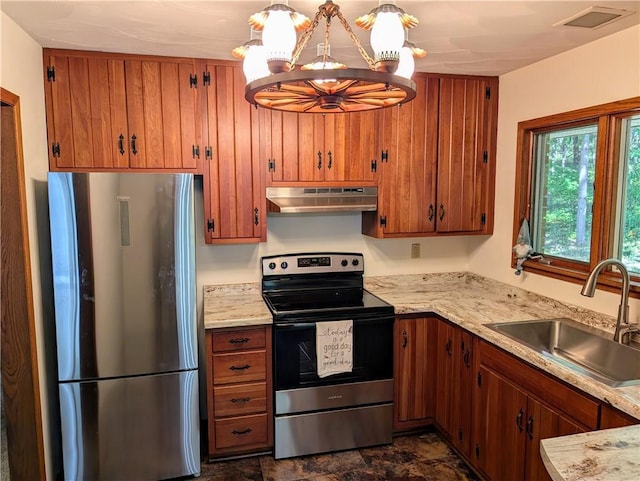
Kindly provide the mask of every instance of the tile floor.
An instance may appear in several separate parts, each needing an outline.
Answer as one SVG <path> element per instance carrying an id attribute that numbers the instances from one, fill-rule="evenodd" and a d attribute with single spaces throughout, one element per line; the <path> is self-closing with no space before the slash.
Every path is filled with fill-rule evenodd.
<path id="1" fill-rule="evenodd" d="M 231 461 L 203 464 L 200 481 L 477 481 L 478 479 L 435 433 L 396 437 L 392 445 L 281 460 L 274 460 L 272 456 L 262 456 Z"/>

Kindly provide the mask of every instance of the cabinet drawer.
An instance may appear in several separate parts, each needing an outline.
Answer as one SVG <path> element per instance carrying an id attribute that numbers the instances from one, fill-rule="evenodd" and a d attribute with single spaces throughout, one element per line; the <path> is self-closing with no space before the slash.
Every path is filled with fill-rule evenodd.
<path id="1" fill-rule="evenodd" d="M 212 352 L 218 352 L 233 351 L 265 348 L 266 344 L 266 337 L 265 328 L 261 328 L 245 329 L 235 329 L 228 331 L 214 332 L 212 338 Z"/>
<path id="2" fill-rule="evenodd" d="M 267 408 L 267 393 L 266 382 L 261 383 L 247 384 L 242 385 L 224 386 L 214 388 L 214 414 L 216 418 L 266 412 Z"/>
<path id="3" fill-rule="evenodd" d="M 264 381 L 266 378 L 266 351 L 263 350 L 247 352 L 220 354 L 213 354 L 213 378 L 214 384 L 242 383 L 253 381 Z"/>
<path id="4" fill-rule="evenodd" d="M 258 415 L 237 417 L 219 420 L 215 420 L 215 443 L 216 449 L 220 449 L 238 447 L 259 444 L 267 444 L 268 440 L 268 423 L 266 414 L 260 414 Z"/>

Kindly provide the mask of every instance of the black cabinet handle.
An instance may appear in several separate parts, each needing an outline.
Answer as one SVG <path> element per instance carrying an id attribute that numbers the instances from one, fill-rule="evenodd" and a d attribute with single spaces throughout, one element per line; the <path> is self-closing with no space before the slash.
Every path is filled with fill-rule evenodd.
<path id="1" fill-rule="evenodd" d="M 332 167 L 332 152 L 330 151 L 328 151 L 328 169 L 331 169 Z"/>
<path id="2" fill-rule="evenodd" d="M 133 135 L 131 138 L 131 150 L 134 155 L 135 155 L 138 153 L 137 146 L 137 142 L 136 144 L 137 139 L 136 135 Z"/>
<path id="3" fill-rule="evenodd" d="M 235 430 L 235 428 L 232 432 L 232 434 L 237 435 L 241 435 L 250 433 L 252 430 L 251 428 L 247 428 L 243 430 Z"/>
<path id="4" fill-rule="evenodd" d="M 408 335 L 406 331 L 407 330 L 403 330 L 402 334 L 403 338 L 402 348 L 405 350 L 408 344 Z"/>
<path id="5" fill-rule="evenodd" d="M 321 151 L 318 151 L 317 155 L 318 159 L 317 168 L 320 170 L 322 167 L 322 155 Z"/>
<path id="6" fill-rule="evenodd" d="M 231 401 L 232 403 L 236 403 L 240 402 L 245 403 L 250 401 L 252 399 L 249 397 L 244 397 L 240 398 L 232 398 Z"/>
<path id="7" fill-rule="evenodd" d="M 470 350 L 466 350 L 463 356 L 463 361 L 466 367 L 469 368 L 470 368 Z"/>
<path id="8" fill-rule="evenodd" d="M 523 431 L 522 421 L 524 414 L 523 410 L 521 409 L 520 409 L 516 418 L 516 424 L 520 433 L 521 432 Z"/>
<path id="9" fill-rule="evenodd" d="M 250 339 L 246 337 L 242 338 L 233 338 L 228 341 L 229 343 L 234 344 L 242 344 L 248 342 Z"/>
<path id="10" fill-rule="evenodd" d="M 431 221 L 434 219 L 435 213 L 435 208 L 433 204 L 431 204 L 430 203 L 429 208 L 428 220 Z"/>
<path id="11" fill-rule="evenodd" d="M 234 371 L 239 370 L 245 370 L 250 368 L 250 365 L 248 364 L 243 365 L 245 366 L 231 366 L 229 369 Z"/>
<path id="12" fill-rule="evenodd" d="M 534 436 L 533 433 L 533 425 L 534 421 L 533 416 L 530 416 L 527 421 L 526 430 L 527 433 L 530 440 L 532 440 Z"/>
<path id="13" fill-rule="evenodd" d="M 440 212 L 439 216 L 439 220 L 442 221 L 443 221 L 445 214 L 445 210 L 443 204 L 441 203 L 439 207 Z"/>
<path id="14" fill-rule="evenodd" d="M 259 225 L 259 210 L 258 208 L 254 208 L 254 223 L 256 226 Z"/>
<path id="15" fill-rule="evenodd" d="M 125 152 L 124 147 L 124 138 L 123 134 L 120 134 L 119 138 L 118 136 L 118 149 L 120 154 L 123 155 L 124 155 Z"/>
<path id="16" fill-rule="evenodd" d="M 450 338 L 445 345 L 445 350 L 449 356 L 452 356 L 452 342 Z"/>

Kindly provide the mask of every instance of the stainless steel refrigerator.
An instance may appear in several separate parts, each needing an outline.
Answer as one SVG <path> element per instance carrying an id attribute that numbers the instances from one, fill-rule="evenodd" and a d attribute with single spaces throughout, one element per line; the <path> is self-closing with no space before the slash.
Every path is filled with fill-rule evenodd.
<path id="1" fill-rule="evenodd" d="M 55 320 L 64 480 L 157 480 L 200 473 L 197 320 L 196 308 L 193 176 L 188 174 L 107 173 L 49 173 L 48 184 L 55 309 Z"/>

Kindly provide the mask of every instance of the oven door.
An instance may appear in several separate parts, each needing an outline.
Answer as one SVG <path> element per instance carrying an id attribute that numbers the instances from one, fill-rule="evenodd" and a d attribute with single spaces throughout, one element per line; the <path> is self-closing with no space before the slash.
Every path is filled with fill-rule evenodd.
<path id="1" fill-rule="evenodd" d="M 334 319 L 325 319 L 313 321 L 295 322 L 274 325 L 274 383 L 276 391 L 301 388 L 388 379 L 393 378 L 393 316 L 377 316 L 362 318 L 353 317 L 353 359 L 352 372 L 332 375 L 324 378 L 318 378 L 316 352 L 316 322 Z"/>

